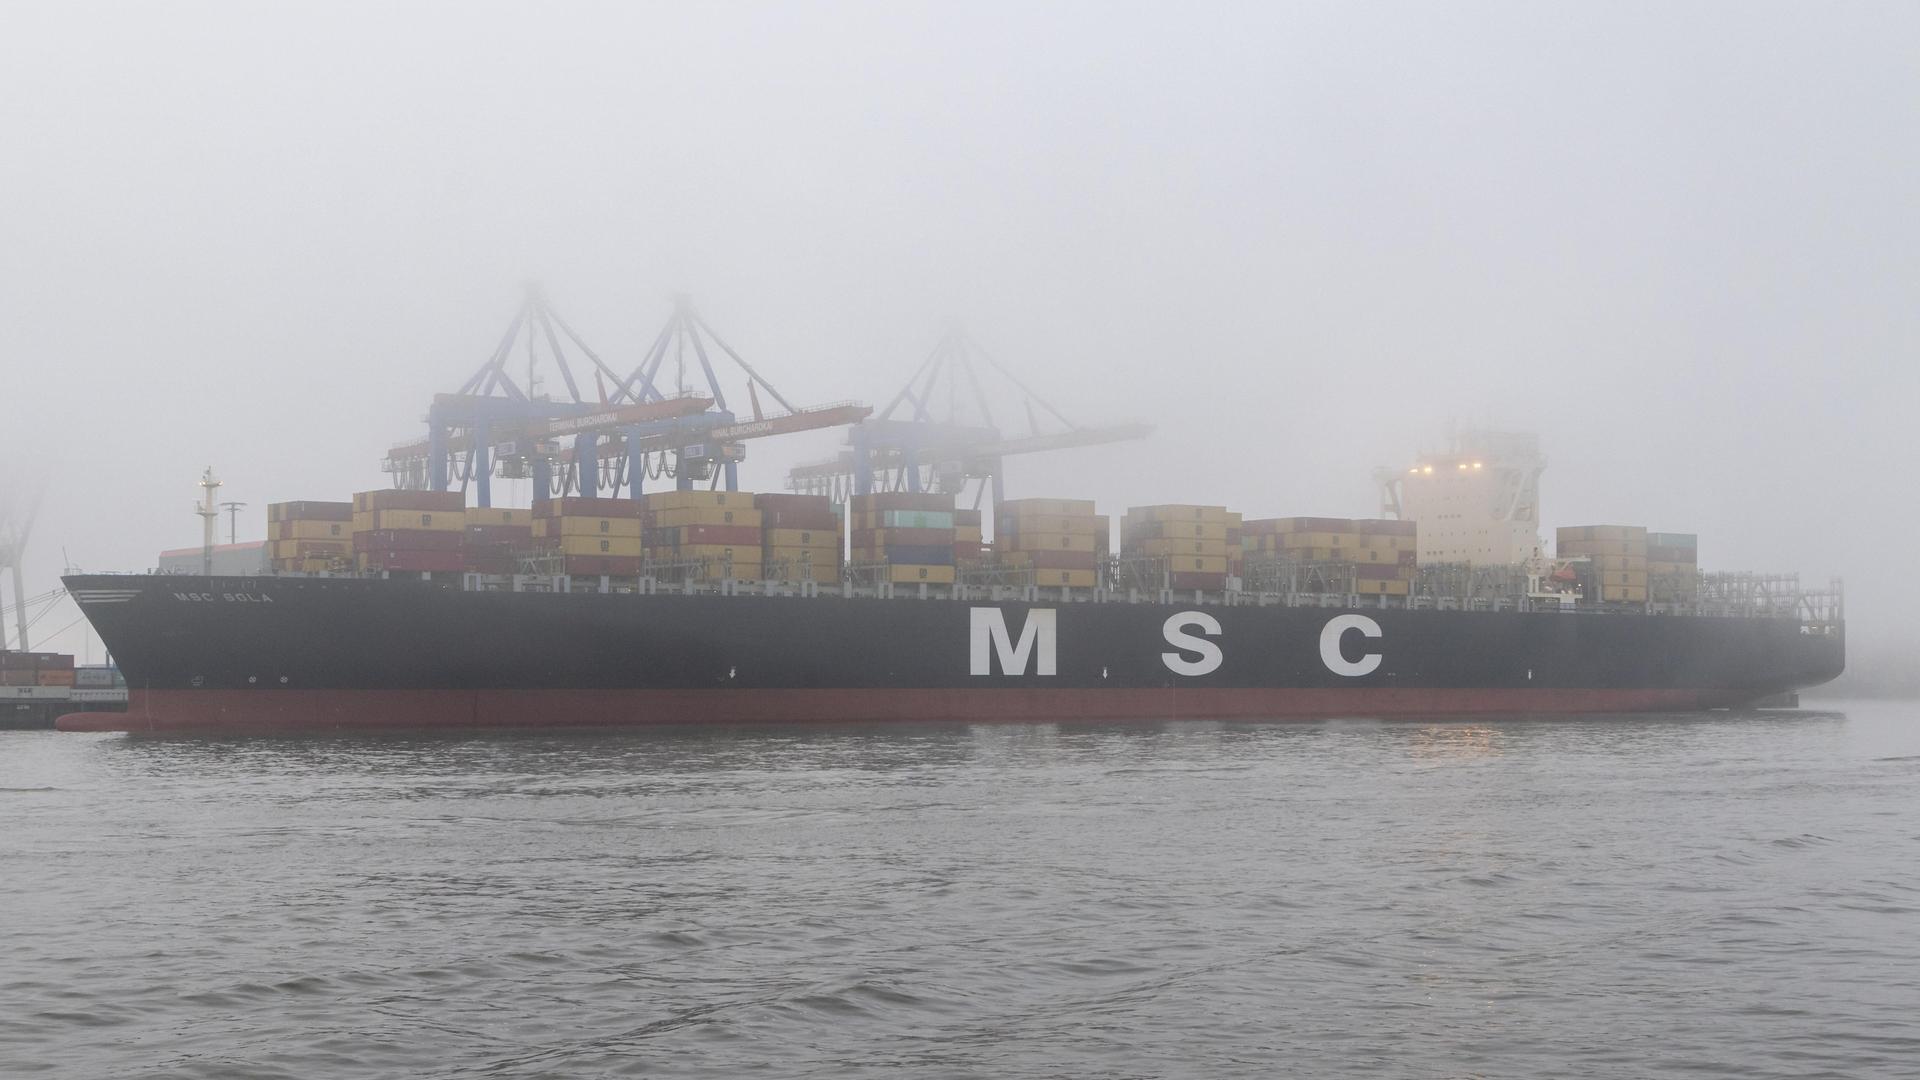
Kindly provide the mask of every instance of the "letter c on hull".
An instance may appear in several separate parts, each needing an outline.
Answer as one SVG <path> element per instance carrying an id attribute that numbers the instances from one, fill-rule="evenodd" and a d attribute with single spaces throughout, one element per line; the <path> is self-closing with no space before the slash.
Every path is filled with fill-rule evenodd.
<path id="1" fill-rule="evenodd" d="M 1332 618 L 1322 629 L 1319 642 L 1321 659 L 1328 669 L 1335 674 L 1348 677 L 1364 676 L 1376 670 L 1382 662 L 1382 654 L 1375 652 L 1366 653 L 1355 661 L 1347 660 L 1341 649 L 1342 639 L 1349 630 L 1357 630 L 1365 637 L 1379 640 L 1384 634 L 1376 621 L 1364 615 L 1347 614 Z"/>

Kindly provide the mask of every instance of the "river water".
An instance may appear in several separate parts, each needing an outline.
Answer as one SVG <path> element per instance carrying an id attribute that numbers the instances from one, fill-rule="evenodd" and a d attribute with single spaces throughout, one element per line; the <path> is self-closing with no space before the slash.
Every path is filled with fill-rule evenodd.
<path id="1" fill-rule="evenodd" d="M 450 738 L 159 739 L 31 732 L 0 734 L 0 1077 L 843 1077 L 1920 1076 L 1920 705 L 1864 704 L 1744 715 L 1470 721 L 1088 726 L 916 725 Z"/>

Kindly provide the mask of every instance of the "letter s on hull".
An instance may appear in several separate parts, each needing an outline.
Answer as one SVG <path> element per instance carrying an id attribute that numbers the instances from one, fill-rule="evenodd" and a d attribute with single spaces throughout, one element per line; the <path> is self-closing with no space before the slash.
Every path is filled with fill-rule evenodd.
<path id="1" fill-rule="evenodd" d="M 1174 673 L 1185 676 L 1202 676 L 1217 670 L 1223 662 L 1223 654 L 1219 645 L 1209 639 L 1186 632 L 1187 627 L 1198 626 L 1203 634 L 1218 636 L 1222 631 L 1220 623 L 1214 616 L 1203 612 L 1187 611 L 1171 615 L 1163 625 L 1163 635 L 1168 644 L 1182 651 L 1162 653 L 1163 662 Z M 1185 658 L 1188 653 L 1199 654 L 1199 658 L 1192 660 Z"/>
<path id="2" fill-rule="evenodd" d="M 1366 653 L 1355 661 L 1347 660 L 1341 648 L 1342 639 L 1349 630 L 1357 630 L 1365 637 L 1379 640 L 1384 634 L 1376 621 L 1364 615 L 1346 614 L 1331 619 L 1322 630 L 1320 637 L 1320 655 L 1327 668 L 1335 674 L 1348 677 L 1364 676 L 1376 670 L 1382 662 L 1382 654 L 1375 652 Z"/>

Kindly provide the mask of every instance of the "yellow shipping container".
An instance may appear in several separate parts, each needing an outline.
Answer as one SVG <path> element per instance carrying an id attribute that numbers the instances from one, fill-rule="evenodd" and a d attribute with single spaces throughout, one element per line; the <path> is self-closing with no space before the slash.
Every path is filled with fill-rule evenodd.
<path id="1" fill-rule="evenodd" d="M 1356 532 L 1296 532 L 1280 534 L 1282 548 L 1347 548 L 1360 546 L 1363 538 Z"/>
<path id="2" fill-rule="evenodd" d="M 1410 581 L 1402 579 L 1363 579 L 1355 579 L 1354 592 L 1365 595 L 1381 595 L 1404 596 L 1410 593 Z"/>
<path id="3" fill-rule="evenodd" d="M 754 505 L 754 495 L 746 492 L 704 491 L 673 491 L 646 495 L 641 499 L 647 509 L 658 511 L 693 509 L 751 509 Z M 722 522 L 699 521 L 687 524 L 717 524 Z"/>
<path id="4" fill-rule="evenodd" d="M 954 542 L 979 543 L 984 539 L 981 526 L 956 526 L 954 530 Z"/>
<path id="5" fill-rule="evenodd" d="M 774 528 L 766 530 L 763 535 L 765 545 L 769 547 L 824 547 L 838 550 L 842 541 L 838 530 L 822 529 L 807 530 Z"/>
<path id="6" fill-rule="evenodd" d="M 352 546 L 347 539 L 335 541 L 305 540 L 277 540 L 269 543 L 268 553 L 271 559 L 294 559 L 349 554 Z"/>
<path id="7" fill-rule="evenodd" d="M 1605 572 L 1610 571 L 1645 571 L 1650 568 L 1644 556 L 1634 555 L 1592 555 L 1590 560 L 1595 569 Z"/>
<path id="8" fill-rule="evenodd" d="M 687 559 L 704 558 L 721 562 L 731 562 L 738 566 L 758 566 L 763 558 L 764 549 L 759 546 L 725 545 L 696 545 L 683 546 L 675 550 L 676 558 Z"/>
<path id="9" fill-rule="evenodd" d="M 382 510 L 371 512 L 372 530 L 446 531 L 455 532 L 465 531 L 465 511 Z"/>
<path id="10" fill-rule="evenodd" d="M 886 579 L 895 584 L 952 584 L 956 578 L 955 566 L 946 565 L 893 564 L 887 567 Z"/>
<path id="11" fill-rule="evenodd" d="M 1150 539 L 1138 541 L 1128 549 L 1130 553 L 1157 556 L 1225 556 L 1227 546 L 1225 540 Z"/>
<path id="12" fill-rule="evenodd" d="M 1342 552 L 1346 560 L 1359 564 L 1374 565 L 1395 565 L 1401 562 L 1401 552 L 1393 550 L 1360 548 Z"/>
<path id="13" fill-rule="evenodd" d="M 644 554 L 640 537 L 580 535 L 563 535 L 558 538 L 558 550 L 565 555 L 597 555 L 638 557 Z"/>
<path id="14" fill-rule="evenodd" d="M 349 522 L 306 520 L 295 519 L 283 523 L 284 531 L 292 534 L 275 537 L 284 540 L 310 540 L 349 539 L 353 530 Z"/>
<path id="15" fill-rule="evenodd" d="M 679 527 L 695 525 L 730 525 L 760 528 L 763 523 L 763 512 L 744 506 L 736 508 L 715 506 L 668 509 L 655 512 L 653 523 L 658 527 Z"/>
<path id="16" fill-rule="evenodd" d="M 796 563 L 807 563 L 818 566 L 823 565 L 836 565 L 839 560 L 839 549 L 832 548 L 782 546 L 768 546 L 764 549 L 766 561 L 790 560 Z"/>
<path id="17" fill-rule="evenodd" d="M 1172 573 L 1225 573 L 1227 569 L 1227 559 L 1223 556 L 1174 556 L 1169 558 L 1168 567 Z"/>
<path id="18" fill-rule="evenodd" d="M 1647 600 L 1647 589 L 1643 586 L 1601 586 L 1601 602 L 1615 602 L 1642 603 Z"/>
<path id="19" fill-rule="evenodd" d="M 496 526 L 501 525 L 524 525 L 532 521 L 531 511 L 525 509 L 503 508 L 481 508 L 471 507 L 466 510 L 466 523 L 471 526 L 476 525 Z"/>
<path id="20" fill-rule="evenodd" d="M 1001 514 L 996 519 L 998 530 L 1003 533 L 1048 532 L 1060 532 L 1080 534 L 1093 534 L 1102 530 L 1103 520 L 1095 516 L 1066 516 L 1053 514 L 1043 515 L 1038 514 L 1020 515 Z"/>
<path id="21" fill-rule="evenodd" d="M 1224 506 L 1208 506 L 1185 504 L 1163 504 L 1159 505 L 1129 508 L 1127 514 L 1135 520 L 1160 521 L 1194 521 L 1227 523 L 1229 514 Z"/>
<path id="22" fill-rule="evenodd" d="M 1646 569 L 1650 575 L 1661 576 L 1682 576 L 1691 577 L 1697 574 L 1698 568 L 1696 564 L 1690 563 L 1656 562 L 1647 562 Z"/>
<path id="23" fill-rule="evenodd" d="M 568 537 L 580 536 L 623 537 L 639 538 L 642 534 L 642 522 L 637 518 L 557 517 L 542 520 L 548 526 L 544 533 L 536 530 L 536 535 Z"/>
<path id="24" fill-rule="evenodd" d="M 1647 583 L 1647 575 L 1645 571 L 1604 571 L 1599 575 L 1603 586 L 1645 587 Z"/>
<path id="25" fill-rule="evenodd" d="M 366 532 L 371 531 L 375 528 L 374 521 L 374 511 L 357 511 L 353 514 L 352 523 L 352 532 Z"/>
<path id="26" fill-rule="evenodd" d="M 1019 533 L 999 538 L 997 542 L 1009 550 L 1036 551 L 1060 551 L 1092 553 L 1096 548 L 1096 537 L 1091 533 L 1074 534 L 1066 533 L 1031 533 L 1023 531 Z"/>
<path id="27" fill-rule="evenodd" d="M 1041 569 L 1035 571 L 1035 584 L 1041 586 L 1084 588 L 1094 588 L 1097 584 L 1097 572 L 1093 570 L 1075 570 Z"/>

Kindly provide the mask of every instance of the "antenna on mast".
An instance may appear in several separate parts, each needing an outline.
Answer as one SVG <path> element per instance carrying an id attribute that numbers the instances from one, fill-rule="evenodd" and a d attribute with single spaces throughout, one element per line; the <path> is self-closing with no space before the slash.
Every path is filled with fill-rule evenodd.
<path id="1" fill-rule="evenodd" d="M 215 545 L 215 531 L 219 510 L 216 504 L 216 493 L 222 484 L 214 475 L 212 468 L 207 466 L 199 483 L 203 490 L 203 501 L 195 510 L 203 519 L 203 576 L 213 577 L 213 549 Z"/>

